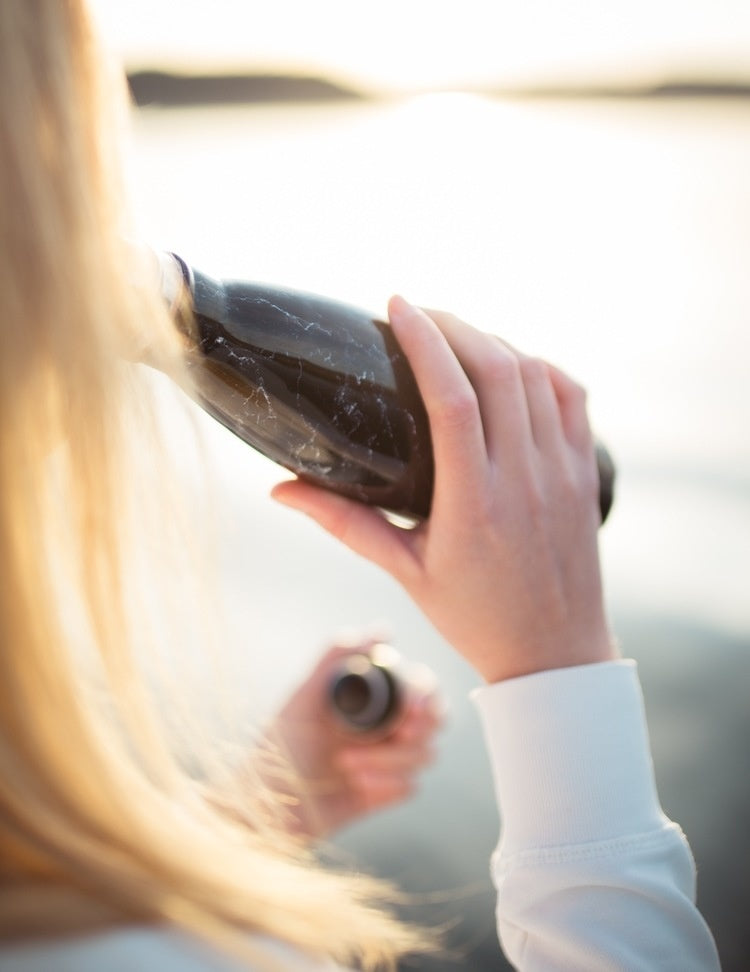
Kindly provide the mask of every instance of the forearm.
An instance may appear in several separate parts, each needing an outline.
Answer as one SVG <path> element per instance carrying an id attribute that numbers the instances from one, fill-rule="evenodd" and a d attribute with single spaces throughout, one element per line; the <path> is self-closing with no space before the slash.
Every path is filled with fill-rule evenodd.
<path id="1" fill-rule="evenodd" d="M 655 787 L 640 687 L 633 662 L 614 662 L 546 672 L 482 688 L 475 696 L 485 728 L 501 813 L 501 838 L 491 866 L 498 893 L 498 929 L 507 956 L 523 972 L 535 970 L 709 970 L 720 968 L 712 936 L 695 906 L 695 873 L 691 852 L 679 828 L 663 815 Z"/>

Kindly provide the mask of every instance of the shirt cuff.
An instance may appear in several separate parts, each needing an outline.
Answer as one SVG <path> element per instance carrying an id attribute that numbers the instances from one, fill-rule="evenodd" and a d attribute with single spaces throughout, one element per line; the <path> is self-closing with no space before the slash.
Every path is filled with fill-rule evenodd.
<path id="1" fill-rule="evenodd" d="M 612 839 L 663 828 L 668 823 L 660 807 L 655 783 L 642 696 L 635 661 L 619 660 L 553 670 L 513 679 L 477 689 L 471 694 L 480 714 L 491 761 L 502 826 L 501 847 L 504 854 Z"/>

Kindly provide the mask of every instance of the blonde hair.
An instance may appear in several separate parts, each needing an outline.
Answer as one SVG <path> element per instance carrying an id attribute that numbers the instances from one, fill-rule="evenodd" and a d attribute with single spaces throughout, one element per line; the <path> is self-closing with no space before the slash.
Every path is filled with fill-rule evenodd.
<path id="1" fill-rule="evenodd" d="M 142 458 L 161 449 L 155 406 L 139 369 L 126 360 L 148 344 L 150 353 L 179 371 L 182 361 L 171 322 L 153 287 L 134 286 L 111 121 L 123 92 L 114 93 L 81 0 L 4 0 L 0 5 L 0 418 L 0 869 L 0 939 L 84 932 L 96 928 L 141 923 L 174 926 L 251 956 L 251 932 L 278 938 L 308 953 L 375 968 L 422 944 L 421 937 L 389 915 L 389 889 L 366 877 L 329 872 L 317 866 L 299 842 L 285 836 L 272 799 L 255 784 L 242 804 L 208 798 L 171 752 L 133 655 L 156 635 L 140 627 L 137 598 L 128 579 L 129 557 L 157 521 L 144 518 L 148 498 L 160 516 L 170 501 Z M 107 691 L 108 719 L 91 687 L 91 678 Z"/>

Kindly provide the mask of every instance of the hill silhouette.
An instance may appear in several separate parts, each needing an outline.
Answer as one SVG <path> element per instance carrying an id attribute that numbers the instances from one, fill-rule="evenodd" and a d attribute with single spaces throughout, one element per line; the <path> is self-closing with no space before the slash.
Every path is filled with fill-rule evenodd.
<path id="1" fill-rule="evenodd" d="M 128 80 L 132 96 L 138 106 L 154 105 L 173 106 L 187 105 L 269 102 L 329 101 L 364 98 L 360 92 L 320 77 L 262 74 L 198 75 L 184 75 L 158 71 L 141 71 L 129 74 Z"/>

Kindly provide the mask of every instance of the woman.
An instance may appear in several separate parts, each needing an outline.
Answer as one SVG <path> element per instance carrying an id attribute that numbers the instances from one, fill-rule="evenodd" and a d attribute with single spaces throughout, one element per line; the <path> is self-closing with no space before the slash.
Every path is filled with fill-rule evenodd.
<path id="1" fill-rule="evenodd" d="M 162 469 L 163 444 L 148 383 L 128 359 L 148 355 L 184 380 L 179 343 L 156 288 L 135 284 L 111 130 L 115 95 L 99 62 L 82 0 L 5 0 L 0 6 L 0 247 L 0 415 L 0 553 L 4 564 L 0 595 L 0 967 L 7 969 L 304 969 L 361 963 L 366 969 L 391 964 L 403 953 L 432 947 L 429 936 L 395 921 L 387 911 L 393 891 L 361 875 L 334 873 L 317 866 L 304 835 L 312 819 L 287 802 L 292 781 L 271 785 L 279 769 L 251 760 L 233 775 L 186 769 L 170 746 L 144 670 L 165 638 L 162 602 L 189 608 L 177 561 L 148 570 L 160 539 L 181 528 Z M 620 659 L 608 630 L 599 578 L 595 465 L 582 391 L 564 375 L 441 313 L 425 313 L 394 297 L 389 318 L 419 381 L 431 422 L 437 473 L 430 521 L 411 533 L 398 530 L 371 511 L 294 481 L 275 488 L 275 499 L 305 511 L 348 545 L 392 574 L 488 684 L 477 694 L 502 798 L 503 838 L 493 864 L 501 935 L 511 960 L 522 969 L 716 968 L 715 949 L 693 902 L 692 861 L 682 835 L 662 814 L 655 793 L 635 671 Z M 316 756 L 337 765 L 342 802 L 319 824 L 324 828 L 403 794 L 394 786 L 367 790 L 374 774 L 344 774 L 345 758 L 320 746 Z M 435 720 L 416 709 L 411 722 L 410 773 L 424 760 Z"/>

